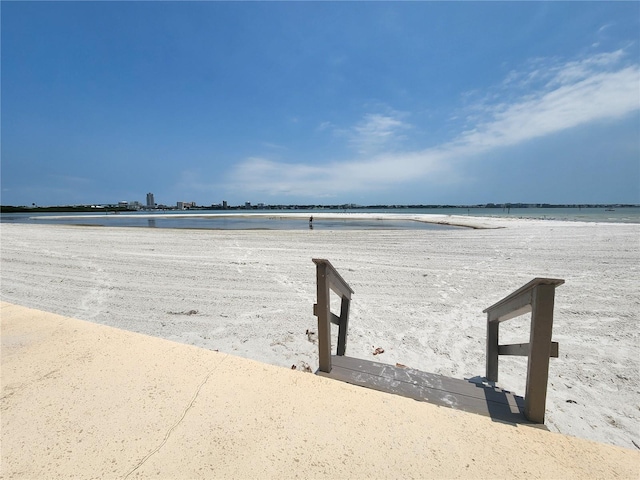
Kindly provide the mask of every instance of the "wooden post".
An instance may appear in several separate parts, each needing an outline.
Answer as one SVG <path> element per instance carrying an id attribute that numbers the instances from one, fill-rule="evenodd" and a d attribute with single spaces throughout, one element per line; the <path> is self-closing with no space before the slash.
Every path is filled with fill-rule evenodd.
<path id="1" fill-rule="evenodd" d="M 490 321 L 491 317 L 489 313 L 487 316 L 487 329 L 486 362 L 486 377 L 488 381 L 497 382 L 498 380 L 498 373 L 499 355 L 498 351 L 499 337 L 499 322 L 495 321 Z"/>
<path id="2" fill-rule="evenodd" d="M 318 318 L 319 370 L 326 373 L 331 373 L 331 322 L 339 325 L 337 355 L 344 356 L 346 351 L 349 310 L 351 296 L 354 292 L 327 259 L 313 259 L 316 265 L 317 279 L 317 303 L 314 307 L 314 313 Z M 341 297 L 341 308 L 339 317 L 332 313 L 330 295 L 331 289 Z"/>
<path id="3" fill-rule="evenodd" d="M 344 356 L 346 352 L 348 325 L 350 303 L 350 299 L 346 297 L 342 297 L 338 338 L 337 353 L 338 356 Z"/>
<path id="4" fill-rule="evenodd" d="M 525 415 L 530 421 L 544 423 L 546 398 L 552 333 L 555 285 L 538 285 L 533 289 L 532 304 L 531 325 L 525 399 Z"/>
<path id="5" fill-rule="evenodd" d="M 319 370 L 323 372 L 330 373 L 332 368 L 331 363 L 331 334 L 330 311 L 330 289 L 327 277 L 327 265 L 323 263 L 317 263 L 317 308 L 316 312 L 318 320 L 318 335 L 319 357 Z"/>
<path id="6" fill-rule="evenodd" d="M 555 288 L 563 284 L 564 279 L 536 278 L 484 311 L 487 315 L 487 343 L 486 376 L 489 381 L 498 381 L 498 355 L 523 355 L 528 357 L 524 415 L 532 422 L 544 423 L 546 397 L 550 357 L 558 358 L 558 344 L 551 341 L 552 334 Z M 528 344 L 498 345 L 498 333 L 499 323 L 529 312 L 531 312 L 530 340 Z"/>

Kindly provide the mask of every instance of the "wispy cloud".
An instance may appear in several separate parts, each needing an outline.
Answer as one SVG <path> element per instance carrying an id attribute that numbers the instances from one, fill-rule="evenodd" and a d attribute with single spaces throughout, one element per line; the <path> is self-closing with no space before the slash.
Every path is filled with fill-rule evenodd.
<path id="1" fill-rule="evenodd" d="M 360 153 L 365 155 L 375 153 L 398 144 L 406 138 L 404 131 L 409 129 L 410 125 L 401 120 L 400 115 L 378 114 L 378 113 L 365 115 L 363 119 L 349 131 L 350 142 L 354 148 Z"/>
<path id="2" fill-rule="evenodd" d="M 319 132 L 321 132 L 329 129 L 334 127 L 334 125 L 329 121 L 324 121 L 320 123 L 320 125 L 315 129 Z"/>
<path id="3" fill-rule="evenodd" d="M 640 108 L 640 94 L 638 87 L 640 76 L 638 65 L 620 66 L 623 52 L 617 51 L 609 54 L 600 54 L 578 61 L 567 62 L 562 65 L 554 64 L 533 69 L 520 75 L 531 83 L 535 79 L 536 89 L 524 91 L 507 103 L 500 102 L 476 107 L 476 113 L 481 110 L 482 114 L 472 130 L 464 132 L 452 143 L 477 148 L 488 148 L 512 145 L 596 121 L 622 117 Z"/>
<path id="4" fill-rule="evenodd" d="M 608 23 L 602 26 L 598 29 L 598 33 L 601 33 L 610 28 L 613 26 L 613 23 Z"/>
<path id="5" fill-rule="evenodd" d="M 288 148 L 286 146 L 274 143 L 268 142 L 264 142 L 263 141 L 262 146 L 268 149 L 275 150 L 287 150 Z"/>
<path id="6" fill-rule="evenodd" d="M 69 186 L 84 184 L 89 184 L 93 181 L 88 178 L 69 175 L 53 174 L 49 174 L 48 177 L 57 185 L 71 185 Z"/>
<path id="7" fill-rule="evenodd" d="M 240 164 L 233 172 L 233 178 L 227 186 L 232 191 L 244 190 L 269 195 L 281 195 L 315 197 L 320 198 L 332 197 L 345 192 L 384 190 L 390 185 L 410 181 L 417 175 L 433 173 L 443 168 L 441 153 L 436 151 L 399 154 L 381 154 L 371 160 L 335 161 L 320 165 L 308 165 L 300 163 L 284 163 L 256 157 L 250 158 Z"/>
<path id="8" fill-rule="evenodd" d="M 496 149 L 520 144 L 582 125 L 621 118 L 640 109 L 640 71 L 637 63 L 625 64 L 625 52 L 617 51 L 560 63 L 557 59 L 537 59 L 520 72 L 511 72 L 503 83 L 469 108 L 469 126 L 449 141 L 417 151 L 403 151 L 400 147 L 412 126 L 404 121 L 402 116 L 385 113 L 369 113 L 351 128 L 342 131 L 359 154 L 345 160 L 333 160 L 321 165 L 310 165 L 300 162 L 280 162 L 262 158 L 249 158 L 239 164 L 231 173 L 231 182 L 235 188 L 270 195 L 300 195 L 321 197 L 366 190 L 380 190 L 418 179 L 441 182 L 455 180 L 459 173 L 454 166 L 473 159 L 477 154 Z M 327 122 L 322 129 L 331 127 Z"/>

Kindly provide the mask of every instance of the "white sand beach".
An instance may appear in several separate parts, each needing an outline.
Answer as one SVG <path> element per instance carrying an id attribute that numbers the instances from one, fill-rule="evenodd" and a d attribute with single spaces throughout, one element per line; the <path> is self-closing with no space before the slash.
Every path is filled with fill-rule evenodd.
<path id="1" fill-rule="evenodd" d="M 317 330 L 311 307 L 315 301 L 315 268 L 312 257 L 328 258 L 354 290 L 347 355 L 371 359 L 375 347 L 385 349 L 377 360 L 460 378 L 484 376 L 486 320 L 482 310 L 535 277 L 565 278 L 566 284 L 557 289 L 554 340 L 560 343 L 560 357 L 551 360 L 546 424 L 553 431 L 633 449 L 640 449 L 640 349 L 639 345 L 640 225 L 587 223 L 510 219 L 431 216 L 425 220 L 481 227 L 450 230 L 226 231 L 3 224 L 1 228 L 1 292 L 3 301 L 210 349 L 282 367 L 317 368 L 318 351 L 313 336 L 305 332 Z M 523 396 L 526 370 L 525 358 L 500 357 L 500 385 Z M 502 324 L 501 343 L 528 342 L 528 316 Z"/>

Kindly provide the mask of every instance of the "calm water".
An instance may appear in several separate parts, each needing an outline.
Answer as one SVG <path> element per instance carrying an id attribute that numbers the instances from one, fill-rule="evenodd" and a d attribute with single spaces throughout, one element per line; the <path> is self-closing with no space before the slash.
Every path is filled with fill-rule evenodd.
<path id="1" fill-rule="evenodd" d="M 213 211 L 201 210 L 188 212 L 180 211 L 161 212 L 163 216 L 148 218 L 149 212 L 136 212 L 116 214 L 31 213 L 5 214 L 0 217 L 1 222 L 8 223 L 53 224 L 157 228 L 181 228 L 243 230 L 254 229 L 277 230 L 291 230 L 310 229 L 306 216 L 326 212 L 335 212 L 339 210 L 317 210 L 251 211 Z M 602 208 L 513 208 L 509 210 L 498 208 L 405 209 L 366 209 L 340 210 L 349 213 L 388 213 L 400 215 L 432 214 L 495 217 L 528 218 L 573 221 L 631 223 L 640 223 L 640 207 L 628 207 L 609 210 Z M 375 220 L 353 219 L 327 220 L 315 218 L 313 228 L 319 230 L 352 229 L 423 229 L 430 230 L 459 228 L 440 225 L 427 224 L 410 220 Z M 254 218 L 226 217 L 222 213 L 230 214 L 259 213 L 274 214 L 273 218 L 268 216 Z M 305 214 L 304 218 L 285 219 L 274 216 L 280 213 L 298 213 Z"/>
<path id="2" fill-rule="evenodd" d="M 34 215 L 30 214 L 14 214 L 2 215 L 1 221 L 5 223 L 17 223 L 127 227 L 169 228 L 237 230 L 306 230 L 310 229 L 308 217 L 298 218 L 256 217 L 252 218 L 219 216 L 202 216 L 202 214 L 212 215 L 219 212 L 202 210 L 195 212 L 167 212 L 153 218 L 149 218 L 147 213 L 129 213 L 96 215 L 78 214 L 62 214 L 58 213 Z M 333 230 L 344 229 L 351 230 L 386 229 L 390 230 L 407 229 L 436 230 L 461 228 L 442 225 L 437 225 L 409 220 L 331 219 L 320 219 L 316 218 L 312 224 L 313 230 Z M 319 211 L 309 212 L 310 216 Z M 304 213 L 299 209 L 296 213 Z"/>

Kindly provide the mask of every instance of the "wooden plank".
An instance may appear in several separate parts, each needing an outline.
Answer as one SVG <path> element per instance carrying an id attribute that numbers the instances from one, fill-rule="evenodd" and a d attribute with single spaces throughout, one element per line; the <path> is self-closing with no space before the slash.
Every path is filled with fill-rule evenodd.
<path id="1" fill-rule="evenodd" d="M 474 386 L 465 381 L 454 379 L 436 374 L 432 374 L 408 368 L 401 368 L 382 363 L 348 357 L 333 357 L 332 363 L 344 369 L 353 371 L 359 373 L 363 373 L 390 380 L 414 385 L 421 384 L 430 388 L 458 393 L 470 396 L 484 397 Z"/>
<path id="2" fill-rule="evenodd" d="M 531 311 L 531 292 L 527 291 L 516 297 L 511 298 L 506 302 L 499 305 L 490 310 L 486 311 L 488 316 L 488 321 L 494 323 L 492 322 L 500 323 L 505 321 L 527 313 Z"/>
<path id="3" fill-rule="evenodd" d="M 327 266 L 323 264 L 317 264 L 317 305 L 316 309 L 318 329 L 319 363 L 319 367 L 321 371 L 327 372 L 331 372 L 331 328 L 329 315 L 330 313 L 330 293 L 326 278 L 326 272 Z"/>
<path id="4" fill-rule="evenodd" d="M 520 296 L 528 291 L 532 291 L 537 285 L 552 285 L 555 287 L 559 286 L 565 283 L 564 279 L 543 278 L 537 277 L 504 298 L 494 304 L 483 311 L 483 313 L 489 313 L 495 310 L 499 307 L 515 298 Z M 491 318 L 496 318 L 493 314 Z"/>
<path id="5" fill-rule="evenodd" d="M 383 379 L 379 382 L 397 382 L 449 393 L 462 396 L 469 397 L 484 401 L 488 400 L 494 402 L 509 405 L 509 400 L 505 395 L 505 391 L 497 387 L 491 387 L 464 380 L 449 377 L 408 368 L 396 367 L 382 363 L 348 357 L 341 357 L 333 356 L 332 365 L 339 368 L 352 371 L 356 378 L 358 373 L 362 373 Z M 518 401 L 524 409 L 524 400 L 520 397 Z"/>
<path id="6" fill-rule="evenodd" d="M 331 323 L 336 325 L 340 325 L 340 317 L 339 317 L 331 312 L 329 312 L 330 321 Z M 318 305 L 314 303 L 313 308 L 313 314 L 314 316 L 318 316 Z"/>
<path id="7" fill-rule="evenodd" d="M 546 404 L 546 397 L 548 382 L 548 375 L 551 347 L 555 290 L 555 285 L 539 285 L 534 289 L 530 336 L 530 351 L 528 360 L 525 399 L 525 416 L 533 422 L 544 423 Z"/>
<path id="8" fill-rule="evenodd" d="M 411 384 L 362 372 L 358 372 L 351 370 L 338 367 L 334 365 L 331 373 L 329 377 L 338 380 L 388 393 L 399 395 L 421 401 L 424 401 L 438 405 L 486 415 L 489 415 L 487 403 L 477 398 L 461 396 L 457 396 L 443 390 L 434 389 L 417 384 Z M 497 407 L 503 410 L 508 409 L 503 405 Z"/>
<path id="9" fill-rule="evenodd" d="M 353 292 L 346 282 L 339 276 L 338 272 L 329 270 L 327 275 L 329 286 L 337 295 L 341 297 L 345 297 L 350 299 Z"/>
<path id="10" fill-rule="evenodd" d="M 489 381 L 498 382 L 499 358 L 498 346 L 499 338 L 499 323 L 487 321 L 486 353 L 486 377 Z"/>
<path id="11" fill-rule="evenodd" d="M 319 259 L 315 258 L 311 260 L 317 265 L 323 265 L 327 268 L 327 272 L 331 274 L 327 277 L 331 279 L 331 282 L 334 282 L 343 286 L 346 291 L 353 294 L 354 292 L 333 266 L 327 259 Z M 339 294 L 341 292 L 335 292 Z"/>
<path id="12" fill-rule="evenodd" d="M 471 382 L 409 369 L 400 368 L 375 362 L 347 357 L 334 357 L 331 373 L 317 372 L 322 376 L 369 388 L 447 407 L 487 416 L 499 421 L 529 424 L 523 414 L 525 400 L 499 388 L 475 384 Z"/>
<path id="13" fill-rule="evenodd" d="M 344 356 L 346 352 L 347 342 L 347 337 L 349 318 L 350 303 L 350 299 L 344 296 L 341 301 L 341 309 L 340 318 L 336 317 L 338 320 L 339 330 L 338 334 L 337 355 L 340 356 Z M 333 318 L 336 316 L 332 314 Z"/>
<path id="14" fill-rule="evenodd" d="M 498 345 L 498 351 L 499 355 L 524 356 L 529 356 L 529 343 L 522 343 L 520 344 Z M 551 342 L 550 357 L 553 358 L 558 358 L 559 354 L 559 346 L 558 342 Z"/>

